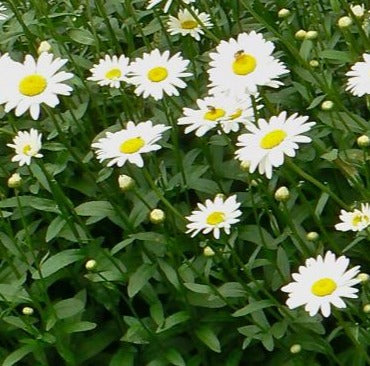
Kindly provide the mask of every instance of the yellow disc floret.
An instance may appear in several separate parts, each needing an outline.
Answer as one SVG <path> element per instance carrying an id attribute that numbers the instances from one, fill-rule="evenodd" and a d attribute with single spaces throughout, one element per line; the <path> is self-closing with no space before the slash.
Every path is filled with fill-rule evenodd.
<path id="1" fill-rule="evenodd" d="M 162 67 L 155 67 L 150 70 L 149 69 L 148 75 L 147 75 L 150 81 L 155 82 L 160 82 L 166 79 L 168 75 L 168 72 L 166 68 Z"/>
<path id="2" fill-rule="evenodd" d="M 31 155 L 31 151 L 32 149 L 31 145 L 28 144 L 24 146 L 22 150 L 23 154 L 27 155 Z"/>
<path id="3" fill-rule="evenodd" d="M 127 140 L 120 145 L 120 152 L 126 154 L 131 154 L 135 153 L 141 149 L 145 144 L 145 141 L 140 137 L 136 137 Z"/>
<path id="4" fill-rule="evenodd" d="M 115 80 L 121 77 L 122 73 L 120 69 L 116 68 L 111 68 L 105 75 L 105 77 L 110 80 Z"/>
<path id="5" fill-rule="evenodd" d="M 336 282 L 330 278 L 323 278 L 319 280 L 315 282 L 314 282 L 311 288 L 311 292 L 315 295 L 320 297 L 327 296 L 331 294 L 336 290 L 337 286 Z"/>
<path id="6" fill-rule="evenodd" d="M 216 211 L 207 216 L 207 221 L 206 219 L 207 224 L 212 225 L 216 225 L 222 223 L 225 219 L 225 214 L 222 212 Z"/>
<path id="7" fill-rule="evenodd" d="M 33 74 L 25 77 L 20 81 L 19 86 L 19 92 L 24 95 L 32 97 L 40 94 L 45 90 L 47 86 L 47 82 L 45 78 L 42 76 L 38 74 Z"/>
<path id="8" fill-rule="evenodd" d="M 257 64 L 256 60 L 252 55 L 244 53 L 243 51 L 240 51 L 235 54 L 235 59 L 232 65 L 233 72 L 237 75 L 247 75 L 253 72 L 256 68 Z"/>
<path id="9" fill-rule="evenodd" d="M 196 28 L 198 27 L 198 23 L 196 21 L 192 20 L 187 20 L 182 22 L 181 23 L 181 28 L 183 29 L 187 29 L 187 30 Z"/>
<path id="10" fill-rule="evenodd" d="M 278 129 L 270 132 L 265 135 L 260 141 L 260 147 L 264 149 L 271 149 L 281 144 L 286 137 L 287 136 L 286 132 L 280 129 Z"/>
<path id="11" fill-rule="evenodd" d="M 226 111 L 220 108 L 208 107 L 209 109 L 209 111 L 204 114 L 204 119 L 212 121 L 215 121 L 225 116 Z"/>

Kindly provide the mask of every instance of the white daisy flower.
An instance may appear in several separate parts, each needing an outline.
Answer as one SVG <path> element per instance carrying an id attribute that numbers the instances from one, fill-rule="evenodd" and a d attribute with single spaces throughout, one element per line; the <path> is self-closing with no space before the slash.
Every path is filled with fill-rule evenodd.
<path id="1" fill-rule="evenodd" d="M 159 4 L 164 0 L 149 0 L 149 2 L 147 8 L 148 9 L 150 9 Z M 171 5 L 173 0 L 167 0 L 167 1 L 164 7 L 164 12 L 167 13 Z M 195 0 L 184 0 L 182 1 L 186 4 L 189 4 L 195 2 Z"/>
<path id="2" fill-rule="evenodd" d="M 95 81 L 101 86 L 108 86 L 114 88 L 119 88 L 122 81 L 128 82 L 126 75 L 128 71 L 129 59 L 123 55 L 118 58 L 116 55 L 112 56 L 106 55 L 104 59 L 100 59 L 98 64 L 95 64 L 90 70 L 92 76 L 87 78 L 87 80 Z"/>
<path id="3" fill-rule="evenodd" d="M 357 209 L 351 212 L 348 212 L 342 209 L 339 217 L 342 222 L 335 225 L 335 228 L 340 231 L 361 231 L 368 227 L 370 223 L 370 208 L 369 203 L 363 204 L 362 202 L 361 206 L 361 210 Z"/>
<path id="4" fill-rule="evenodd" d="M 246 96 L 242 99 L 227 96 L 223 95 L 219 95 L 196 100 L 198 108 L 199 109 L 183 108 L 183 112 L 185 116 L 178 119 L 178 125 L 188 125 L 185 129 L 186 134 L 195 131 L 196 136 L 202 136 L 210 130 L 219 127 L 226 133 L 235 132 L 239 130 L 239 126 L 241 125 L 245 127 L 254 121 L 254 113 L 250 97 Z M 221 133 L 220 129 L 218 132 Z"/>
<path id="5" fill-rule="evenodd" d="M 260 174 L 265 174 L 269 180 L 272 176 L 272 168 L 281 166 L 284 161 L 284 154 L 290 157 L 294 157 L 298 148 L 298 143 L 309 143 L 311 138 L 301 135 L 311 129 L 315 122 L 306 122 L 309 117 L 305 116 L 300 116 L 296 113 L 287 118 L 287 114 L 285 111 L 276 116 L 271 117 L 268 122 L 264 119 L 258 119 L 258 125 L 248 125 L 247 127 L 251 132 L 239 136 L 237 146 L 242 147 L 235 152 L 236 158 L 242 161 L 250 161 L 249 171 L 253 173 L 257 167 Z"/>
<path id="6" fill-rule="evenodd" d="M 186 83 L 179 78 L 184 77 L 191 76 L 192 74 L 184 71 L 190 62 L 182 58 L 179 52 L 170 58 L 170 51 L 165 51 L 162 55 L 157 48 L 149 53 L 144 53 L 143 58 L 138 58 L 130 64 L 130 77 L 129 82 L 136 86 L 135 92 L 138 96 L 143 95 L 144 99 L 152 96 L 155 100 L 159 100 L 163 98 L 165 93 L 169 96 L 173 95 L 178 96 L 179 94 L 177 88 L 186 88 Z"/>
<path id="7" fill-rule="evenodd" d="M 169 127 L 162 124 L 153 125 L 151 121 L 141 122 L 136 125 L 130 121 L 127 124 L 126 128 L 114 133 L 108 132 L 106 133 L 106 137 L 98 139 L 98 142 L 92 144 L 92 147 L 98 151 L 96 151 L 97 157 L 100 162 L 109 159 L 108 167 L 116 164 L 120 168 L 128 161 L 142 168 L 144 164 L 141 154 L 143 154 L 161 149 L 161 146 L 155 143 L 162 138 L 163 133 L 171 127 Z"/>
<path id="8" fill-rule="evenodd" d="M 337 258 L 332 252 L 327 251 L 324 258 L 320 254 L 316 259 L 310 258 L 306 260 L 305 266 L 300 266 L 297 273 L 293 273 L 292 276 L 295 281 L 281 288 L 282 291 L 289 293 L 289 297 L 286 302 L 287 306 L 292 309 L 305 305 L 305 310 L 312 316 L 316 315 L 319 309 L 324 317 L 328 317 L 331 312 L 331 304 L 338 308 L 345 308 L 346 304 L 341 297 L 353 298 L 357 298 L 358 289 L 351 287 L 361 281 L 355 277 L 359 272 L 359 266 L 356 266 L 346 272 L 350 260 L 344 256 Z"/>
<path id="9" fill-rule="evenodd" d="M 210 80 L 210 94 L 218 94 L 224 92 L 228 94 L 241 95 L 245 93 L 250 94 L 257 94 L 257 86 L 265 85 L 276 88 L 283 83 L 276 80 L 279 76 L 288 72 L 284 64 L 280 62 L 271 55 L 274 49 L 274 45 L 271 41 L 266 41 L 261 34 L 252 31 L 250 34 L 244 33 L 239 34 L 237 39 L 232 38 L 228 41 L 222 40 L 216 49 L 216 53 L 209 53 L 212 60 L 208 71 Z"/>
<path id="10" fill-rule="evenodd" d="M 238 218 L 243 213 L 237 209 L 241 206 L 236 200 L 236 195 L 231 196 L 224 201 L 223 197 L 221 195 L 217 195 L 213 201 L 207 199 L 204 204 L 198 203 L 199 210 L 193 211 L 191 215 L 186 217 L 190 222 L 187 226 L 188 229 L 186 233 L 192 233 L 191 237 L 193 237 L 200 232 L 207 234 L 213 231 L 213 235 L 217 240 L 220 236 L 220 230 L 223 229 L 228 234 L 230 234 L 230 226 L 240 221 Z"/>
<path id="11" fill-rule="evenodd" d="M 40 111 L 40 104 L 44 103 L 53 108 L 59 103 L 58 94 L 65 95 L 70 95 L 72 88 L 63 82 L 73 77 L 73 74 L 62 71 L 57 72 L 68 60 L 57 58 L 53 61 L 53 55 L 49 53 L 43 52 L 36 61 L 31 55 L 26 55 L 24 64 L 18 63 L 13 63 L 9 70 L 0 66 L 0 70 L 1 78 L 3 82 L 2 87 L 3 92 L 1 102 L 5 103 L 5 112 L 8 112 L 15 108 L 15 115 L 20 116 L 29 109 L 31 116 L 34 120 L 38 119 Z"/>
<path id="12" fill-rule="evenodd" d="M 359 18 L 363 17 L 365 13 L 365 6 L 364 4 L 356 5 L 352 5 L 351 3 L 350 8 L 351 10 L 354 15 Z"/>
<path id="13" fill-rule="evenodd" d="M 196 14 L 198 19 L 200 20 L 201 24 L 193 16 L 187 9 L 179 10 L 177 17 L 170 16 L 167 23 L 168 27 L 168 32 L 172 35 L 180 34 L 183 36 L 189 35 L 188 34 L 198 41 L 200 40 L 200 35 L 204 34 L 202 27 L 211 28 L 213 25 L 208 14 L 203 12 L 201 14 L 196 8 L 192 8 L 193 12 Z"/>
<path id="14" fill-rule="evenodd" d="M 0 20 L 5 20 L 9 17 L 5 14 L 3 13 L 8 10 L 7 9 L 3 4 L 4 3 L 0 2 Z"/>
<path id="15" fill-rule="evenodd" d="M 350 91 L 353 95 L 360 97 L 366 94 L 370 94 L 370 53 L 365 53 L 362 55 L 365 62 L 358 62 L 353 65 L 350 71 L 346 72 L 346 76 L 350 76 L 349 77 L 347 85 L 346 90 Z"/>
<path id="16" fill-rule="evenodd" d="M 13 138 L 13 144 L 6 144 L 15 150 L 16 155 L 12 159 L 13 162 L 19 162 L 19 166 L 28 165 L 31 163 L 31 158 L 40 158 L 44 156 L 39 152 L 42 146 L 41 140 L 42 134 L 35 129 L 31 128 L 30 132 L 26 131 L 19 131 L 17 135 Z"/>

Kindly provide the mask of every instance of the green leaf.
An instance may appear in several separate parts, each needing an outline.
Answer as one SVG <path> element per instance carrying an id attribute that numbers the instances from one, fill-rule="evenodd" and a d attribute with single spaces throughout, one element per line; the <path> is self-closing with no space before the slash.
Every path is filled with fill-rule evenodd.
<path id="1" fill-rule="evenodd" d="M 244 316 L 246 315 L 265 308 L 270 307 L 276 305 L 270 300 L 261 300 L 249 304 L 246 306 L 236 311 L 232 314 L 232 316 L 237 317 Z"/>
<path id="2" fill-rule="evenodd" d="M 130 276 L 128 284 L 128 293 L 129 297 L 132 297 L 136 295 L 144 286 L 150 278 L 151 278 L 155 271 L 155 266 L 153 265 L 148 264 L 144 263 Z"/>
<path id="3" fill-rule="evenodd" d="M 118 352 L 114 355 L 109 364 L 109 366 L 134 366 L 134 358 L 135 348 L 131 346 L 125 346 L 122 348 L 120 348 Z"/>
<path id="4" fill-rule="evenodd" d="M 186 366 L 186 364 L 183 358 L 179 352 L 176 349 L 172 348 L 168 348 L 170 349 L 166 350 L 165 356 L 168 361 L 173 365 L 178 366 Z"/>
<path id="5" fill-rule="evenodd" d="M 67 334 L 72 333 L 79 332 L 83 332 L 91 330 L 96 328 L 97 324 L 92 322 L 85 321 L 81 321 L 76 323 L 74 322 L 70 324 L 65 324 L 63 327 L 63 331 L 67 333 Z"/>
<path id="6" fill-rule="evenodd" d="M 71 29 L 68 33 L 69 37 L 76 42 L 82 44 L 86 45 L 90 45 L 94 44 L 95 40 L 92 34 L 92 33 L 85 29 Z"/>
<path id="7" fill-rule="evenodd" d="M 63 319 L 71 317 L 83 311 L 84 307 L 84 302 L 76 298 L 72 298 L 68 299 L 62 300 L 55 304 L 54 303 L 54 308 L 56 315 L 58 319 Z"/>
<path id="8" fill-rule="evenodd" d="M 277 251 L 277 267 L 279 268 L 280 272 L 283 277 L 284 280 L 288 281 L 290 277 L 290 266 L 288 257 L 283 247 L 279 247 Z"/>
<path id="9" fill-rule="evenodd" d="M 66 222 L 61 216 L 57 216 L 50 224 L 47 230 L 45 240 L 47 242 L 51 241 L 53 239 L 58 236 L 58 235 L 63 228 L 66 223 Z"/>
<path id="10" fill-rule="evenodd" d="M 40 270 L 43 278 L 45 278 L 55 273 L 61 269 L 71 264 L 84 258 L 84 256 L 79 249 L 69 249 L 61 252 L 47 259 L 41 266 Z M 32 276 L 33 279 L 40 279 L 39 273 L 35 271 Z"/>
<path id="11" fill-rule="evenodd" d="M 221 346 L 219 341 L 216 335 L 210 327 L 203 326 L 203 327 L 196 329 L 195 332 L 196 336 L 206 345 L 212 350 L 215 352 L 220 353 L 221 351 Z"/>
<path id="12" fill-rule="evenodd" d="M 176 271 L 165 261 L 159 258 L 158 261 L 159 266 L 164 273 L 169 282 L 177 289 L 181 288 L 180 287 L 180 284 Z"/>
<path id="13" fill-rule="evenodd" d="M 157 333 L 162 332 L 171 328 L 177 325 L 186 321 L 190 318 L 190 315 L 185 311 L 181 311 L 174 314 L 173 314 L 166 318 L 164 323 L 163 327 L 157 329 Z"/>
<path id="14" fill-rule="evenodd" d="M 184 286 L 188 288 L 190 290 L 196 293 L 208 294 L 212 293 L 211 288 L 207 285 L 198 284 L 194 283 L 184 283 Z"/>
<path id="15" fill-rule="evenodd" d="M 77 214 L 81 216 L 94 216 L 103 218 L 115 214 L 114 210 L 111 204 L 107 201 L 89 201 L 91 202 L 87 202 L 83 203 L 75 208 Z"/>
<path id="16" fill-rule="evenodd" d="M 36 347 L 36 344 L 28 344 L 19 348 L 15 351 L 8 355 L 3 362 L 2 366 L 11 366 L 15 364 L 22 359 L 28 354 L 34 351 Z"/>
<path id="17" fill-rule="evenodd" d="M 0 208 L 18 207 L 20 203 L 22 207 L 31 207 L 37 210 L 56 213 L 60 215 L 60 212 L 55 201 L 47 199 L 30 196 L 18 196 L 19 201 L 18 203 L 17 197 L 8 198 L 0 201 Z"/>

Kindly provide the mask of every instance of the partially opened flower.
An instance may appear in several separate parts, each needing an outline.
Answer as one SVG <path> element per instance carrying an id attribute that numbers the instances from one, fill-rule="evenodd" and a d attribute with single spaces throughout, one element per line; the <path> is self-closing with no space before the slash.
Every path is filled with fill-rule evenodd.
<path id="1" fill-rule="evenodd" d="M 119 57 L 106 55 L 103 59 L 99 60 L 99 63 L 94 65 L 90 70 L 92 76 L 88 77 L 87 80 L 96 81 L 99 85 L 104 86 L 108 86 L 116 88 L 119 88 L 122 81 L 128 82 L 126 76 L 128 71 L 129 59 L 123 55 Z"/>
<path id="2" fill-rule="evenodd" d="M 277 78 L 288 72 L 285 66 L 272 56 L 274 45 L 271 41 L 266 41 L 261 34 L 252 31 L 248 34 L 242 33 L 238 35 L 237 39 L 232 38 L 228 41 L 222 40 L 217 47 L 215 52 L 210 53 L 211 63 L 208 71 L 210 82 L 210 94 L 226 93 L 230 95 L 257 94 L 257 86 L 269 86 L 275 88 L 282 84 Z"/>
<path id="3" fill-rule="evenodd" d="M 370 210 L 369 203 L 361 203 L 361 209 L 356 209 L 353 211 L 348 212 L 342 209 L 339 217 L 342 222 L 335 225 L 335 228 L 340 231 L 362 231 L 370 225 Z"/>
<path id="4" fill-rule="evenodd" d="M 149 53 L 144 53 L 143 58 L 136 58 L 136 60 L 131 63 L 130 68 L 129 82 L 136 86 L 135 92 L 138 96 L 143 95 L 144 99 L 152 96 L 155 100 L 159 100 L 163 98 L 165 93 L 169 96 L 175 95 L 176 96 L 180 94 L 177 88 L 184 88 L 188 85 L 180 78 L 190 76 L 192 74 L 185 71 L 190 61 L 184 60 L 179 53 L 176 54 L 170 58 L 170 51 L 165 51 L 162 55 L 157 48 Z"/>
<path id="5" fill-rule="evenodd" d="M 39 152 L 42 146 L 41 140 L 42 134 L 35 129 L 31 128 L 30 132 L 26 131 L 19 131 L 17 135 L 13 138 L 13 144 L 6 144 L 15 150 L 15 154 L 11 161 L 15 162 L 19 162 L 19 166 L 23 166 L 24 164 L 29 165 L 31 164 L 31 158 L 40 158 L 44 156 Z"/>
<path id="6" fill-rule="evenodd" d="M 360 97 L 366 94 L 370 94 L 370 53 L 365 53 L 361 56 L 363 56 L 364 62 L 358 62 L 353 65 L 350 71 L 345 74 L 349 77 L 347 85 L 346 90 L 350 91 L 353 95 Z"/>
<path id="7" fill-rule="evenodd" d="M 63 82 L 72 78 L 73 74 L 62 71 L 57 72 L 68 60 L 57 58 L 53 60 L 53 55 L 43 51 L 36 61 L 31 55 L 26 55 L 24 63 L 14 63 L 13 66 L 5 65 L 0 64 L 0 72 L 3 92 L 0 99 L 2 103 L 5 103 L 5 113 L 15 109 L 15 116 L 21 116 L 29 109 L 32 118 L 35 120 L 39 118 L 40 109 L 40 105 L 44 103 L 53 108 L 59 103 L 58 95 L 70 95 L 72 88 Z"/>
<path id="8" fill-rule="evenodd" d="M 285 111 L 276 116 L 271 117 L 269 121 L 262 119 L 258 119 L 258 125 L 248 125 L 247 128 L 252 132 L 243 134 L 239 136 L 237 146 L 242 147 L 234 153 L 236 153 L 236 158 L 242 161 L 250 161 L 249 171 L 253 173 L 257 167 L 260 174 L 265 174 L 269 180 L 272 176 L 272 168 L 281 166 L 284 161 L 284 155 L 291 157 L 296 156 L 296 151 L 299 147 L 298 143 L 309 143 L 312 139 L 301 134 L 309 131 L 316 122 L 306 122 L 309 117 L 305 116 L 300 116 L 296 113 L 288 117 Z"/>
<path id="9" fill-rule="evenodd" d="M 228 234 L 230 234 L 230 229 L 232 225 L 240 221 L 238 218 L 243 213 L 237 209 L 241 206 L 236 200 L 236 194 L 224 200 L 225 199 L 219 196 L 215 197 L 214 201 L 207 199 L 204 204 L 198 203 L 199 210 L 193 211 L 191 215 L 186 217 L 190 222 L 187 226 L 187 233 L 192 233 L 192 238 L 200 232 L 207 234 L 213 231 L 213 235 L 217 240 L 220 236 L 220 232 L 222 229 Z"/>
<path id="10" fill-rule="evenodd" d="M 121 168 L 127 161 L 143 168 L 144 162 L 141 155 L 153 151 L 161 149 L 161 146 L 155 143 L 162 138 L 163 133 L 171 127 L 169 127 L 162 124 L 153 125 L 151 121 L 141 122 L 136 125 L 131 121 L 127 123 L 126 128 L 114 133 L 108 132 L 106 133 L 106 137 L 100 138 L 97 142 L 92 144 L 92 147 L 97 150 L 96 153 L 99 161 L 109 160 L 107 166 L 111 166 L 116 165 Z"/>
<path id="11" fill-rule="evenodd" d="M 208 14 L 203 12 L 199 13 L 198 9 L 192 8 L 193 11 L 196 15 L 200 22 L 188 11 L 190 10 L 184 9 L 179 11 L 177 17 L 170 16 L 167 24 L 168 26 L 168 30 L 171 35 L 181 34 L 183 36 L 189 35 L 198 41 L 200 40 L 200 35 L 204 34 L 202 27 L 210 28 L 213 25 L 210 20 L 210 16 Z"/>
<path id="12" fill-rule="evenodd" d="M 317 258 L 310 258 L 306 260 L 305 266 L 300 266 L 297 273 L 293 273 L 292 276 L 295 281 L 281 288 L 282 291 L 289 293 L 289 297 L 286 302 L 287 306 L 292 309 L 305 305 L 305 309 L 312 317 L 320 311 L 324 317 L 328 317 L 331 312 L 331 304 L 338 308 L 345 308 L 346 304 L 341 297 L 352 298 L 357 298 L 358 289 L 351 287 L 360 282 L 360 279 L 355 278 L 359 271 L 360 266 L 356 266 L 346 272 L 350 260 L 344 256 L 338 258 L 329 250 L 323 258 L 320 254 Z"/>
<path id="13" fill-rule="evenodd" d="M 198 108 L 199 109 L 183 108 L 183 112 L 185 116 L 178 119 L 178 125 L 186 125 L 185 132 L 187 134 L 193 131 L 195 131 L 196 136 L 202 136 L 210 130 L 216 128 L 220 129 L 217 131 L 221 134 L 221 129 L 226 133 L 234 132 L 238 131 L 240 126 L 245 127 L 254 121 L 254 112 L 252 106 L 251 99 L 247 96 L 241 98 L 228 97 L 224 95 L 218 95 L 220 96 L 208 97 L 196 101 Z"/>
<path id="14" fill-rule="evenodd" d="M 159 4 L 164 1 L 162 0 L 149 0 L 149 2 L 147 8 L 148 9 L 150 9 Z M 172 4 L 173 0 L 167 0 L 165 5 L 164 8 L 164 12 L 167 13 L 169 9 Z M 189 4 L 193 2 L 195 2 L 195 0 L 184 0 L 182 1 L 186 4 Z"/>

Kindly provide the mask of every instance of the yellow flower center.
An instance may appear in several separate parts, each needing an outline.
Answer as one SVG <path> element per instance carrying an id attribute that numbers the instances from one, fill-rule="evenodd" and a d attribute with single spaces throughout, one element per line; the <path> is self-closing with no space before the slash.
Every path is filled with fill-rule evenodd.
<path id="1" fill-rule="evenodd" d="M 225 218 L 225 213 L 216 211 L 208 215 L 207 220 L 206 219 L 207 224 L 211 225 L 215 225 L 219 224 L 223 222 Z"/>
<path id="2" fill-rule="evenodd" d="M 166 68 L 162 67 L 156 67 L 149 70 L 148 75 L 149 80 L 150 80 L 153 82 L 158 82 L 162 81 L 166 79 L 168 75 L 168 72 Z"/>
<path id="3" fill-rule="evenodd" d="M 359 214 L 357 214 L 353 217 L 352 221 L 352 225 L 355 226 L 359 225 L 362 221 L 363 219 L 363 215 Z"/>
<path id="4" fill-rule="evenodd" d="M 136 137 L 127 140 L 120 145 L 120 152 L 126 154 L 131 154 L 135 153 L 141 149 L 145 144 L 145 141 L 140 137 Z"/>
<path id="5" fill-rule="evenodd" d="M 232 65 L 233 72 L 237 75 L 246 75 L 252 73 L 255 69 L 257 65 L 256 59 L 251 55 L 245 53 L 241 51 L 240 51 L 235 54 L 235 59 Z"/>
<path id="6" fill-rule="evenodd" d="M 37 74 L 33 74 L 25 77 L 20 81 L 19 85 L 19 89 L 20 93 L 26 96 L 35 96 L 40 94 L 45 90 L 47 86 L 47 82 L 45 78 L 42 76 Z"/>
<path id="7" fill-rule="evenodd" d="M 242 115 L 242 111 L 241 109 L 237 109 L 234 113 L 230 115 L 230 119 L 233 120 L 240 117 Z"/>
<path id="8" fill-rule="evenodd" d="M 220 118 L 224 116 L 226 112 L 223 109 L 211 107 L 207 107 L 209 108 L 209 111 L 204 114 L 204 119 L 210 120 L 211 121 L 215 121 Z"/>
<path id="9" fill-rule="evenodd" d="M 196 21 L 192 20 L 189 20 L 181 22 L 181 28 L 184 29 L 193 29 L 197 27 L 198 25 L 198 23 Z"/>
<path id="10" fill-rule="evenodd" d="M 280 145 L 287 135 L 286 132 L 280 129 L 278 129 L 268 133 L 262 138 L 260 142 L 260 146 L 264 149 L 271 149 L 279 145 Z"/>
<path id="11" fill-rule="evenodd" d="M 109 70 L 105 75 L 106 78 L 110 80 L 114 80 L 120 78 L 122 74 L 120 69 L 116 68 L 112 68 L 114 69 Z"/>
<path id="12" fill-rule="evenodd" d="M 311 288 L 311 292 L 315 295 L 320 297 L 327 296 L 331 294 L 336 290 L 337 286 L 336 282 L 330 278 L 323 278 L 319 280 L 315 282 L 314 282 Z"/>
<path id="13" fill-rule="evenodd" d="M 28 144 L 24 146 L 22 150 L 23 154 L 27 155 L 31 155 L 30 153 L 32 149 L 31 145 Z"/>

